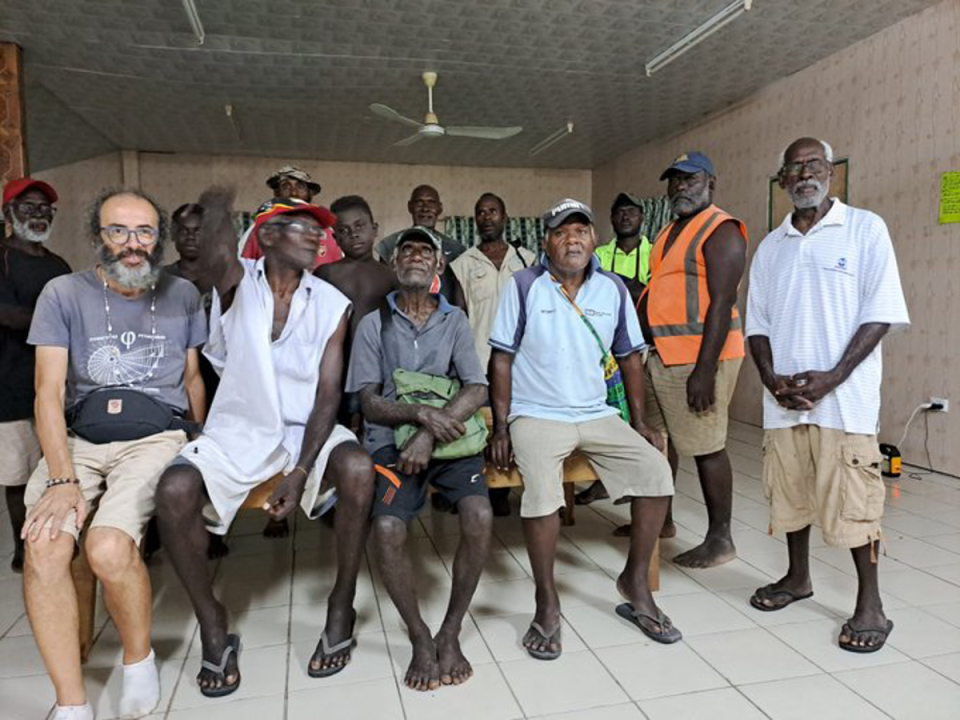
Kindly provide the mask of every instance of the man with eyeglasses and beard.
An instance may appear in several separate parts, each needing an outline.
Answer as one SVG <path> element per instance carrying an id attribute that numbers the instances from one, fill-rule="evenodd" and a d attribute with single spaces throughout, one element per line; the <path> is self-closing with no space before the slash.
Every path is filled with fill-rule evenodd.
<path id="1" fill-rule="evenodd" d="M 884 612 L 878 585 L 878 556 L 885 492 L 877 440 L 882 373 L 881 340 L 889 331 L 910 325 L 892 242 L 885 222 L 872 212 L 848 206 L 829 194 L 833 170 L 833 149 L 822 140 L 806 137 L 792 142 L 781 155 L 778 181 L 791 198 L 794 209 L 759 245 L 751 267 L 746 333 L 763 386 L 764 429 L 763 480 L 770 503 L 770 531 L 786 533 L 789 567 L 784 578 L 758 589 L 749 601 L 756 610 L 777 611 L 814 594 L 808 565 L 810 526 L 816 521 L 828 546 L 850 549 L 859 581 L 854 615 L 844 623 L 838 637 L 839 648 L 856 653 L 872 653 L 882 649 L 894 625 Z"/>
<path id="2" fill-rule="evenodd" d="M 651 390 L 646 397 L 647 422 L 653 429 L 666 432 L 677 453 L 694 457 L 708 514 L 708 528 L 703 543 L 672 558 L 677 565 L 695 568 L 715 567 L 737 557 L 731 531 L 733 471 L 726 450 L 728 411 L 745 351 L 740 317 L 736 305 L 738 289 L 746 262 L 747 226 L 712 203 L 717 180 L 711 160 L 700 152 L 680 154 L 659 178 L 667 181 L 667 194 L 677 219 L 658 234 L 651 252 L 649 284 L 639 300 L 638 311 L 645 337 L 654 341 L 645 369 L 649 375 Z M 672 515 L 668 513 L 661 536 L 672 536 Z"/>
<path id="3" fill-rule="evenodd" d="M 44 182 L 25 177 L 8 182 L 3 191 L 3 217 L 13 232 L 0 240 L 0 482 L 3 486 L 14 537 L 14 552 L 10 568 L 15 572 L 23 572 L 24 543 L 20 536 L 25 515 L 24 494 L 27 480 L 39 462 L 41 453 L 34 422 L 34 348 L 25 341 L 37 299 L 48 280 L 72 271 L 65 261 L 43 246 L 50 236 L 58 196 L 53 187 Z"/>
<path id="4" fill-rule="evenodd" d="M 94 712 L 87 700 L 81 672 L 78 602 L 69 567 L 82 531 L 90 566 L 103 587 L 104 598 L 123 643 L 122 690 L 117 715 L 131 719 L 151 713 L 160 700 L 159 676 L 150 639 L 152 597 L 150 581 L 138 549 L 145 527 L 155 510 L 154 495 L 161 471 L 185 443 L 188 411 L 197 422 L 203 419 L 205 400 L 196 349 L 206 340 L 206 323 L 198 292 L 190 282 L 161 272 L 160 262 L 167 235 L 167 216 L 151 198 L 136 190 L 104 191 L 92 205 L 88 225 L 97 263 L 92 270 L 61 276 L 48 283 L 38 299 L 27 342 L 36 347 L 36 427 L 44 456 L 26 487 L 24 597 L 33 633 L 56 692 L 55 720 L 92 720 Z"/>

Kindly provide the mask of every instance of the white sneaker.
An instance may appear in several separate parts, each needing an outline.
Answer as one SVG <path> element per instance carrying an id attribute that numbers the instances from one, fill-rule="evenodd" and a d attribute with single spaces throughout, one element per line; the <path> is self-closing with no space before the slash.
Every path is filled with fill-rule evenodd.
<path id="1" fill-rule="evenodd" d="M 64 706 L 56 705 L 52 716 L 52 720 L 95 720 L 95 715 L 92 707 L 88 702 L 83 705 L 78 705 Z"/>
<path id="2" fill-rule="evenodd" d="M 160 695 L 159 676 L 154 652 L 151 648 L 149 655 L 139 662 L 128 665 L 123 665 L 123 682 L 119 709 L 120 713 L 119 717 L 123 720 L 135 720 L 151 713 L 159 705 Z"/>

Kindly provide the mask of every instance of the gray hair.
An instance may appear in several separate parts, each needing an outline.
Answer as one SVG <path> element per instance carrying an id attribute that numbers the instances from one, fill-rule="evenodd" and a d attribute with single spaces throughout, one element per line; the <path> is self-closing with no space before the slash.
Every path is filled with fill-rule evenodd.
<path id="1" fill-rule="evenodd" d="M 825 141 L 818 138 L 813 139 L 822 146 L 826 161 L 832 163 L 834 158 L 834 154 L 832 146 Z M 794 141 L 783 148 L 779 155 L 778 169 L 783 167 L 786 163 L 786 156 L 787 150 L 797 141 Z"/>
<path id="2" fill-rule="evenodd" d="M 98 242 L 102 242 L 100 229 L 101 225 L 100 215 L 103 204 L 108 200 L 116 196 L 127 195 L 139 198 L 151 204 L 158 216 L 158 236 L 156 246 L 161 249 L 167 240 L 169 232 L 169 218 L 165 210 L 149 195 L 139 189 L 131 188 L 120 189 L 116 188 L 108 188 L 101 191 L 88 208 L 87 217 L 88 231 L 95 246 Z"/>

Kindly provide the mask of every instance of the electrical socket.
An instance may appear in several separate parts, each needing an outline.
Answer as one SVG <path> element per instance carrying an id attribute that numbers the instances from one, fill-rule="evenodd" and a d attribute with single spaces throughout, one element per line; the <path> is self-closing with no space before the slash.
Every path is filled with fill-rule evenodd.
<path id="1" fill-rule="evenodd" d="M 936 410 L 930 410 L 933 412 L 938 412 L 949 413 L 949 400 L 944 398 L 931 397 L 929 401 L 932 404 L 937 404 L 942 406 L 942 409 Z"/>

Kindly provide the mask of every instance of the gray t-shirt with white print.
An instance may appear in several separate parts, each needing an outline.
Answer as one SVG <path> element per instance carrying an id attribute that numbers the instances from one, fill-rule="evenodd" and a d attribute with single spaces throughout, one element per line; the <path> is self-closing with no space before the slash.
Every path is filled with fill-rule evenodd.
<path id="1" fill-rule="evenodd" d="M 35 346 L 53 346 L 67 348 L 69 352 L 65 407 L 70 408 L 93 391 L 106 387 L 128 387 L 145 393 L 181 412 L 188 409 L 184 381 L 186 350 L 204 344 L 207 336 L 206 320 L 199 293 L 190 281 L 162 273 L 154 290 L 146 290 L 134 298 L 127 298 L 106 288 L 94 270 L 60 276 L 48 283 L 38 298 L 27 342 Z"/>

